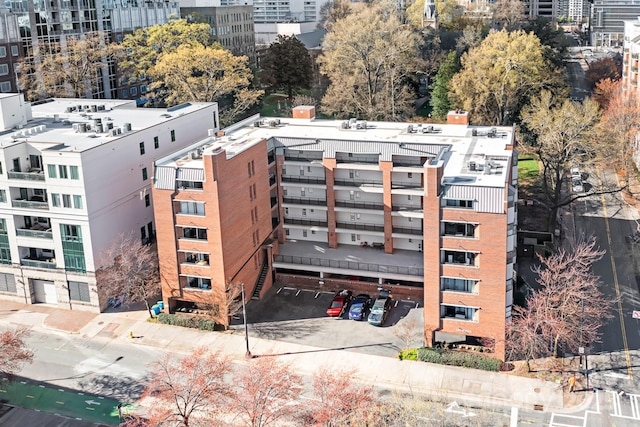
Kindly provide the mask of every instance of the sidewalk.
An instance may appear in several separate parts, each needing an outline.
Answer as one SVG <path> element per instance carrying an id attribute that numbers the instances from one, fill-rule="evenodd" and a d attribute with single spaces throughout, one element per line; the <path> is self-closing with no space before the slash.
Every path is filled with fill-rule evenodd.
<path id="1" fill-rule="evenodd" d="M 321 366 L 330 365 L 334 370 L 356 371 L 355 378 L 365 383 L 402 392 L 420 393 L 447 400 L 513 406 L 525 409 L 561 412 L 572 412 L 588 406 L 591 398 L 576 403 L 580 407 L 568 407 L 563 400 L 563 392 L 561 384 L 507 374 L 445 366 L 364 354 L 338 349 L 327 349 L 250 337 L 251 353 L 256 357 L 277 357 L 283 359 L 302 375 L 310 375 Z M 251 363 L 244 359 L 245 343 L 243 334 L 208 332 L 147 322 L 147 310 L 97 314 L 55 309 L 38 305 L 26 305 L 7 302 L 0 311 L 0 324 L 15 326 L 19 325 L 56 330 L 69 333 L 79 334 L 88 339 L 99 338 L 117 340 L 123 343 L 173 349 L 180 353 L 188 353 L 197 346 L 204 346 L 213 351 L 221 351 L 239 363 Z"/>

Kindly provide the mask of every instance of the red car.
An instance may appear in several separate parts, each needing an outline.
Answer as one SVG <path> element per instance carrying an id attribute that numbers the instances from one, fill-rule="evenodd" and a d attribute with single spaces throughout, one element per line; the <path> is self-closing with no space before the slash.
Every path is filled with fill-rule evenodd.
<path id="1" fill-rule="evenodd" d="M 347 290 L 343 290 L 336 294 L 327 310 L 327 316 L 334 317 L 341 316 L 351 300 L 352 292 Z"/>

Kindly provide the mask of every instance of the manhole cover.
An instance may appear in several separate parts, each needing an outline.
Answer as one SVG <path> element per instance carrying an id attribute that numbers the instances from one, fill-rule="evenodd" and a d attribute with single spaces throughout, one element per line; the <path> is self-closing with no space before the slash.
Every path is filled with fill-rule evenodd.
<path id="1" fill-rule="evenodd" d="M 540 393 L 540 388 L 536 388 L 538 387 L 534 388 L 534 392 L 539 393 Z"/>

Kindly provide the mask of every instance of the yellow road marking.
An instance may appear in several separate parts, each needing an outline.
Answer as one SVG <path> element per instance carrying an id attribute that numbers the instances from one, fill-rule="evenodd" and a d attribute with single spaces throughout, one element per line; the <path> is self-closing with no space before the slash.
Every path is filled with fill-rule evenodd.
<path id="1" fill-rule="evenodd" d="M 618 309 L 618 313 L 619 317 L 622 335 L 625 357 L 627 365 L 627 373 L 630 380 L 633 380 L 633 375 L 630 354 L 626 335 L 626 331 L 621 301 L 620 291 L 615 262 L 613 255 L 610 228 L 604 195 L 600 194 L 603 208 L 607 238 L 610 251 L 610 258 L 611 262 Z M 598 173 L 598 179 L 602 189 L 602 181 Z"/>

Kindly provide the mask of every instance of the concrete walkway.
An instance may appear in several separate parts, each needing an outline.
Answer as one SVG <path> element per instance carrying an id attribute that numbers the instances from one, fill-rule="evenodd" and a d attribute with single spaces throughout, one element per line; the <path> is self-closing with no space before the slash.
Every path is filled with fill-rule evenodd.
<path id="1" fill-rule="evenodd" d="M 291 343 L 250 338 L 250 349 L 254 357 L 277 357 L 284 360 L 302 375 L 310 375 L 321 366 L 328 366 L 333 370 L 355 371 L 354 377 L 367 384 L 376 384 L 383 388 L 404 392 L 421 393 L 443 399 L 522 408 L 558 412 L 573 412 L 586 407 L 590 402 L 590 396 L 582 401 L 573 401 L 574 406 L 569 406 L 564 402 L 562 384 L 517 376 L 505 373 L 495 373 L 477 370 L 431 364 L 352 352 L 345 349 L 329 349 L 299 345 Z M 95 314 L 56 309 L 40 305 L 28 305 L 4 302 L 0 313 L 0 325 L 4 327 L 22 325 L 37 328 L 51 329 L 80 335 L 88 339 L 99 338 L 116 340 L 133 345 L 141 345 L 173 350 L 177 353 L 187 354 L 196 347 L 204 346 L 213 351 L 221 351 L 240 363 L 252 363 L 245 360 L 245 340 L 242 334 L 227 332 L 208 332 L 147 322 L 148 314 L 145 310 Z"/>

